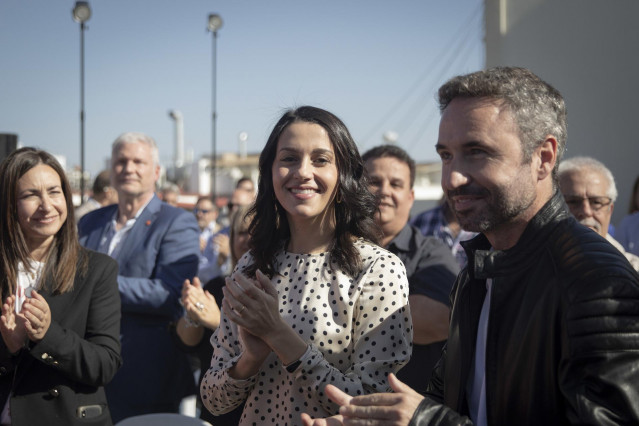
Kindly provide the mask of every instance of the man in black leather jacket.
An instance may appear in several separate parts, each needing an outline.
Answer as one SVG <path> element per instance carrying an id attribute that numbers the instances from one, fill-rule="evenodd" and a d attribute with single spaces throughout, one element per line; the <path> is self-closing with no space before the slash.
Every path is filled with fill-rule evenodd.
<path id="1" fill-rule="evenodd" d="M 442 113 L 437 150 L 443 162 L 442 185 L 451 206 L 464 229 L 482 233 L 464 245 L 469 262 L 456 281 L 451 297 L 453 304 L 448 342 L 429 384 L 426 399 L 390 375 L 389 382 L 395 393 L 367 395 L 353 398 L 329 384 L 324 391 L 341 407 L 339 417 L 313 420 L 303 414 L 305 425 L 367 424 L 428 425 L 512 425 L 639 424 L 639 277 L 624 257 L 602 237 L 579 224 L 569 213 L 557 188 L 557 167 L 566 145 L 565 106 L 560 93 L 526 69 L 506 67 L 455 77 L 438 90 Z"/>

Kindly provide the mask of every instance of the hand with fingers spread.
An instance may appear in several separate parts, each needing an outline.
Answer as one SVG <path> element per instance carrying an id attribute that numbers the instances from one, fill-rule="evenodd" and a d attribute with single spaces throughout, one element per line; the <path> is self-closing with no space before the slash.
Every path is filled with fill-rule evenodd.
<path id="1" fill-rule="evenodd" d="M 340 405 L 340 416 L 324 419 L 313 419 L 307 414 L 301 415 L 305 426 L 360 425 L 392 425 L 397 426 L 408 425 L 415 411 L 422 401 L 424 397 L 402 382 L 393 374 L 389 374 L 389 383 L 394 393 L 377 393 L 363 396 L 351 397 L 334 386 L 327 384 L 325 391 L 328 397 L 334 402 Z"/>
<path id="2" fill-rule="evenodd" d="M 25 326 L 28 338 L 32 341 L 36 343 L 43 339 L 51 323 L 51 312 L 48 304 L 41 294 L 34 290 L 31 293 L 31 298 L 26 299 L 22 307 L 21 314 L 26 318 Z"/>
<path id="3" fill-rule="evenodd" d="M 6 346 L 11 353 L 16 353 L 23 347 L 27 340 L 27 335 L 25 327 L 25 320 L 23 316 L 15 314 L 14 305 L 15 307 L 15 296 L 12 295 L 7 298 L 2 306 L 2 314 L 0 317 L 0 332 Z"/>
<path id="4" fill-rule="evenodd" d="M 321 418 L 313 419 L 308 413 L 302 413 L 301 418 L 304 426 L 340 426 L 344 425 L 344 417 L 341 415 L 332 416 L 327 418 Z M 330 399 L 341 407 L 343 406 L 347 406 L 352 399 L 352 397 L 338 389 L 338 388 L 332 385 L 327 385 L 324 391 Z"/>
<path id="5" fill-rule="evenodd" d="M 181 301 L 185 309 L 187 316 L 193 321 L 212 330 L 216 329 L 219 325 L 220 321 L 220 310 L 213 295 L 203 289 L 200 281 L 198 277 L 194 277 L 193 282 L 185 280 L 182 288 Z"/>

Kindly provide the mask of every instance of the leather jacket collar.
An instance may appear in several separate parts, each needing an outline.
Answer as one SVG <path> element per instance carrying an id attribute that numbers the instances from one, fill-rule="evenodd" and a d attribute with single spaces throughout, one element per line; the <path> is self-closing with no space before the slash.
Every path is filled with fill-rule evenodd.
<path id="1" fill-rule="evenodd" d="M 557 225 L 565 220 L 574 220 L 567 209 L 563 197 L 557 189 L 554 194 L 528 224 L 521 237 L 514 247 L 506 250 L 492 250 L 489 242 L 485 236 L 481 234 L 469 241 L 461 242 L 468 256 L 468 274 L 475 279 L 485 279 L 498 276 L 506 276 L 512 274 L 513 270 L 524 268 L 529 264 L 536 261 L 538 252 L 543 249 L 544 243 L 555 230 Z"/>

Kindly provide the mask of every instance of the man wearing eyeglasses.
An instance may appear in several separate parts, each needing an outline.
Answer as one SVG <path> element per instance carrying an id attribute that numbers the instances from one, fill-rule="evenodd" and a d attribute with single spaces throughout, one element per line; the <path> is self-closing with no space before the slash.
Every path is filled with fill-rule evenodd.
<path id="1" fill-rule="evenodd" d="M 602 163 L 592 157 L 575 157 L 561 162 L 559 169 L 559 175 L 560 189 L 571 212 L 580 223 L 590 228 L 605 238 L 622 253 L 623 253 L 635 269 L 639 271 L 639 257 L 624 250 L 623 246 L 612 237 L 608 231 L 614 207 L 614 203 L 618 194 L 613 176 L 609 169 Z"/>

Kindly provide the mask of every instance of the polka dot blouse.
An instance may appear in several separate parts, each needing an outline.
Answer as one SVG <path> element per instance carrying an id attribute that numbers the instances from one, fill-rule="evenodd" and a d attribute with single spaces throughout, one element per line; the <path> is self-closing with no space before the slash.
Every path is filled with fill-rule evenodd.
<path id="1" fill-rule="evenodd" d="M 210 368 L 202 381 L 201 392 L 204 405 L 214 414 L 221 414 L 229 411 L 246 401 L 240 425 L 265 424 L 290 425 L 301 424 L 300 414 L 305 411 L 315 418 L 337 414 L 338 407 L 323 394 L 324 385 L 331 383 L 351 395 L 388 391 L 387 376 L 390 372 L 396 372 L 409 360 L 412 349 L 412 326 L 408 303 L 408 284 L 403 264 L 395 255 L 369 242 L 359 240 L 356 244 L 364 265 L 362 272 L 354 279 L 332 268 L 327 254 L 297 254 L 281 251 L 276 256 L 277 275 L 271 280 L 278 292 L 280 313 L 284 319 L 309 345 L 300 365 L 292 374 L 288 372 L 273 351 L 266 359 L 259 372 L 254 376 L 244 380 L 230 378 L 228 371 L 237 361 L 242 352 L 237 327 L 222 315 L 221 324 L 211 338 L 214 351 Z M 236 267 L 241 269 L 252 263 L 252 257 L 247 253 Z"/>

